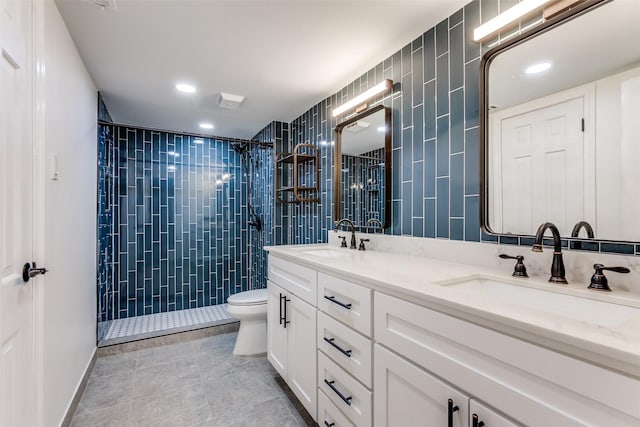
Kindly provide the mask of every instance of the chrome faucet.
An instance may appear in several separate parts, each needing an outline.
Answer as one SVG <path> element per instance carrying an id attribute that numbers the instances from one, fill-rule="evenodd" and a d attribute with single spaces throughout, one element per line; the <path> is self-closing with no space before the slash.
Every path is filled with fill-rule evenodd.
<path id="1" fill-rule="evenodd" d="M 571 233 L 571 237 L 574 238 L 578 237 L 581 228 L 584 228 L 586 232 L 589 239 L 593 239 L 594 237 L 594 233 L 593 229 L 589 223 L 585 221 L 581 221 L 577 223 L 576 223 Z"/>
<path id="2" fill-rule="evenodd" d="M 344 218 L 340 220 L 335 222 L 335 225 L 336 231 L 340 225 L 344 222 L 346 222 L 351 228 L 352 235 L 351 236 L 350 249 L 356 249 L 356 243 L 355 226 L 352 221 L 346 218 Z"/>
<path id="3" fill-rule="evenodd" d="M 540 225 L 536 233 L 534 243 L 532 249 L 533 252 L 543 252 L 542 248 L 543 236 L 547 229 L 551 230 L 554 242 L 554 251 L 551 269 L 551 275 L 549 282 L 561 284 L 566 284 L 568 283 L 565 277 L 565 269 L 562 254 L 562 244 L 559 232 L 556 226 L 553 223 L 547 222 Z"/>

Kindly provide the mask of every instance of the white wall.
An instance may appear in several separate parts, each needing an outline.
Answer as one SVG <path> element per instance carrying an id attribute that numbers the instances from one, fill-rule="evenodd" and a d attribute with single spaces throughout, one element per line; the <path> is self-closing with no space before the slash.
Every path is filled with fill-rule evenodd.
<path id="1" fill-rule="evenodd" d="M 45 109 L 44 135 L 46 172 L 45 177 L 45 260 L 49 269 L 44 286 L 43 320 L 44 343 L 43 426 L 60 425 L 96 348 L 96 203 L 97 115 L 97 91 L 53 1 L 45 1 L 44 21 Z M 53 154 L 58 156 L 59 180 L 51 180 Z"/>

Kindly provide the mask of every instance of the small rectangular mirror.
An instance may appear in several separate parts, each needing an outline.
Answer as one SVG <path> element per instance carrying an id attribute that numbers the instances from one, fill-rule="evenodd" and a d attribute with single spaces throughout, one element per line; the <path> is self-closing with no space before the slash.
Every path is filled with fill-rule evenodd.
<path id="1" fill-rule="evenodd" d="M 388 227 L 390 223 L 391 207 L 391 113 L 389 108 L 379 105 L 363 112 L 337 125 L 335 131 L 334 186 L 334 221 L 344 218 L 351 220 L 358 229 L 363 230 Z"/>

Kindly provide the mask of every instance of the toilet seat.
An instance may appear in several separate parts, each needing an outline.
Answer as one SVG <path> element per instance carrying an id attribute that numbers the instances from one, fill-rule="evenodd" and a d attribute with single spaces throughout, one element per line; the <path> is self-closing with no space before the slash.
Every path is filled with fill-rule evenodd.
<path id="1" fill-rule="evenodd" d="M 229 305 L 244 306 L 249 306 L 266 304 L 267 300 L 267 289 L 258 289 L 254 290 L 246 291 L 235 294 L 228 297 L 227 302 Z"/>

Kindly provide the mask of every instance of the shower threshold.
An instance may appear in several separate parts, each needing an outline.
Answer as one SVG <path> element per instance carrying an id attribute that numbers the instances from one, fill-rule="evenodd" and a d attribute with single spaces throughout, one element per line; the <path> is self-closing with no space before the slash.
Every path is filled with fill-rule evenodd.
<path id="1" fill-rule="evenodd" d="M 227 304 L 220 304 L 211 306 L 145 315 L 98 323 L 98 347 L 102 347 L 151 338 L 220 325 L 237 322 L 234 318 L 230 317 L 226 310 Z"/>

